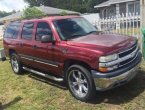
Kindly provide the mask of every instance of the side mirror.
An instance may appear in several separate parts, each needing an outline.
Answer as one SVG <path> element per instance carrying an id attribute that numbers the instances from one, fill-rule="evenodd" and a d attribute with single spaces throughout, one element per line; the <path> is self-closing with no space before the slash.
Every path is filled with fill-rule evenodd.
<path id="1" fill-rule="evenodd" d="M 43 35 L 41 38 L 41 42 L 44 43 L 49 43 L 53 42 L 52 37 L 52 35 L 50 34 L 48 35 Z"/>

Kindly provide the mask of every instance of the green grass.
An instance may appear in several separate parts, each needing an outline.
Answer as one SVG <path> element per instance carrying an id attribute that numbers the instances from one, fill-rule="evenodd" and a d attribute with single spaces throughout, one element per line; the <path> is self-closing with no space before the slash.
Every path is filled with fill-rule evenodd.
<path id="1" fill-rule="evenodd" d="M 15 75 L 11 69 L 9 61 L 5 61 L 7 62 L 0 62 L 0 110 L 144 110 L 145 108 L 145 63 L 142 63 L 141 68 L 138 73 L 137 77 L 132 81 L 126 85 L 106 92 L 96 93 L 97 95 L 92 101 L 88 103 L 84 103 L 77 100 L 70 95 L 69 91 L 57 86 L 62 86 L 58 84 L 50 82 L 49 80 L 43 79 L 43 81 L 37 80 L 35 79 L 40 77 L 33 78 L 31 74 L 28 73 L 24 75 Z M 2 43 L 0 40 L 0 44 Z"/>

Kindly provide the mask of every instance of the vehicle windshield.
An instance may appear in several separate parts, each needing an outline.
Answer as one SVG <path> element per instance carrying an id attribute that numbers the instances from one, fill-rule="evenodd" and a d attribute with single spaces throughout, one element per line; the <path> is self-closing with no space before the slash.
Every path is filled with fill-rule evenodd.
<path id="1" fill-rule="evenodd" d="M 53 22 L 55 26 L 58 33 L 62 40 L 68 40 L 73 39 L 75 38 L 84 36 L 89 34 L 96 33 L 97 31 L 97 30 L 93 25 L 83 18 L 79 17 L 81 18 L 72 18 L 57 20 Z"/>

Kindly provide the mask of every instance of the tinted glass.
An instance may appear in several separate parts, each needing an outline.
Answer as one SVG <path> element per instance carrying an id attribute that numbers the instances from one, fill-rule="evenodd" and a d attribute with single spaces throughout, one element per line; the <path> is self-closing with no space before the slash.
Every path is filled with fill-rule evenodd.
<path id="1" fill-rule="evenodd" d="M 10 23 L 12 24 L 8 25 L 5 31 L 4 36 L 6 38 L 17 38 L 19 33 L 19 30 L 21 26 L 21 23 L 19 22 L 13 22 L 15 23 Z"/>
<path id="2" fill-rule="evenodd" d="M 58 20 L 54 21 L 54 24 L 61 38 L 61 39 L 65 40 L 72 39 L 78 37 L 84 36 L 88 34 L 90 34 L 94 32 L 97 32 L 97 29 L 91 24 L 86 20 L 82 18 L 68 18 L 70 19 L 66 19 Z"/>
<path id="3" fill-rule="evenodd" d="M 48 34 L 52 33 L 50 27 L 48 23 L 44 22 L 39 22 L 37 26 L 36 39 L 38 41 L 40 41 L 42 36 L 44 35 L 48 35 Z"/>
<path id="4" fill-rule="evenodd" d="M 23 27 L 22 35 L 22 39 L 31 40 L 32 38 L 33 31 L 34 25 L 34 23 L 25 23 Z"/>

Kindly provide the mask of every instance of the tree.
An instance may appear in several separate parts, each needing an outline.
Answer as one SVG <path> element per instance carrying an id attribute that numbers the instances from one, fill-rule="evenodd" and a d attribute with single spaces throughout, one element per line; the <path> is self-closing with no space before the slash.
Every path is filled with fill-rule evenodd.
<path id="1" fill-rule="evenodd" d="M 75 11 L 82 13 L 89 13 L 94 12 L 97 10 L 93 8 L 95 7 L 94 6 L 102 2 L 107 1 L 105 0 L 25 0 L 25 2 L 27 2 L 30 6 L 30 7 L 43 5 L 57 8 L 65 9 Z"/>
<path id="2" fill-rule="evenodd" d="M 15 12 L 10 12 L 0 11 L 0 18 L 3 17 L 13 14 Z"/>
<path id="3" fill-rule="evenodd" d="M 22 18 L 24 19 L 28 19 L 41 17 L 46 16 L 45 13 L 44 13 L 35 7 L 30 7 L 25 9 L 24 8 Z"/>
<path id="4" fill-rule="evenodd" d="M 30 7 L 33 7 L 33 6 L 47 5 L 47 6 L 51 6 L 52 5 L 53 0 L 23 0 L 26 2 L 30 5 Z M 55 1 L 55 0 L 54 1 Z"/>
<path id="5" fill-rule="evenodd" d="M 31 6 L 29 7 L 38 6 L 40 5 L 38 1 L 37 3 L 37 0 L 23 0 L 26 2 Z"/>

